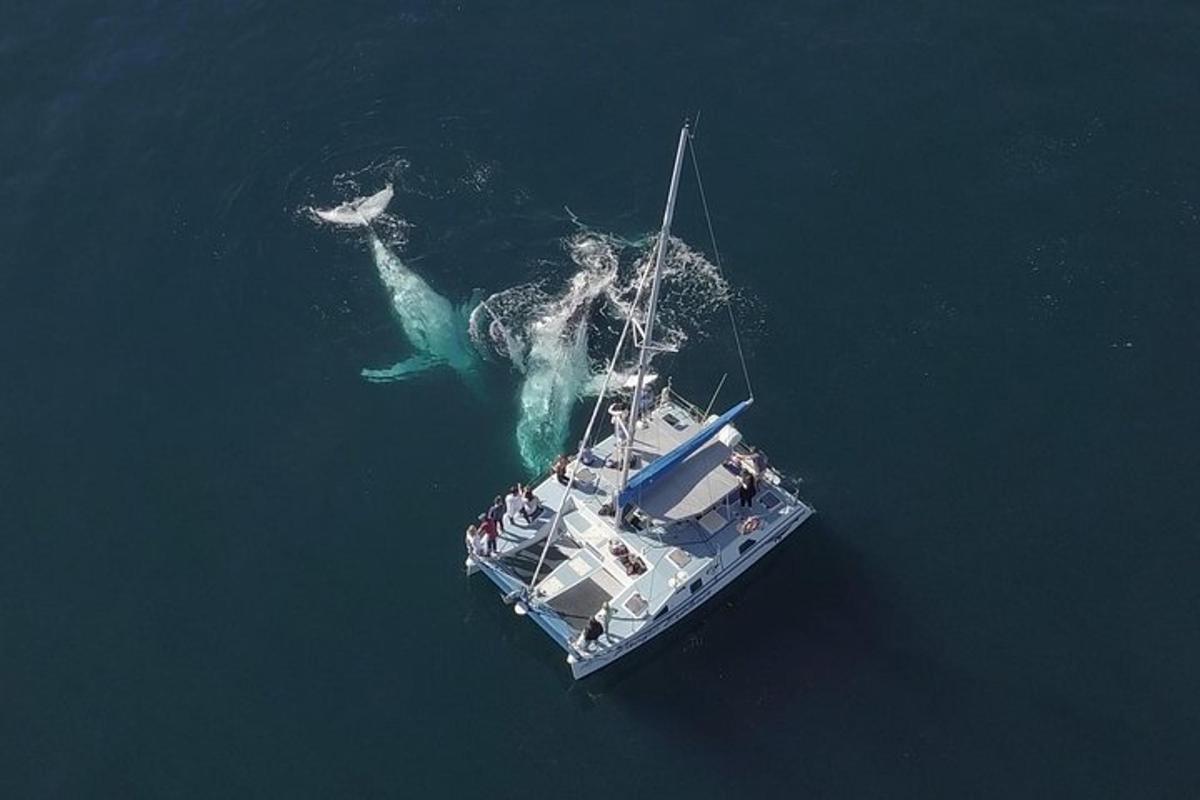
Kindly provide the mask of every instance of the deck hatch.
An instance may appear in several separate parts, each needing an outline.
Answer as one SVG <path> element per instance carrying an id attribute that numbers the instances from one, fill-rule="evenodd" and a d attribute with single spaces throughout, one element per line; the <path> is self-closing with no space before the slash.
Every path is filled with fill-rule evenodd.
<path id="1" fill-rule="evenodd" d="M 681 568 L 687 565 L 692 560 L 692 556 L 678 548 L 674 548 L 668 555 L 669 560 L 677 567 Z"/>
<path id="2" fill-rule="evenodd" d="M 640 616 L 644 614 L 649 604 L 640 593 L 634 592 L 628 599 L 625 604 L 625 608 L 636 616 Z"/>

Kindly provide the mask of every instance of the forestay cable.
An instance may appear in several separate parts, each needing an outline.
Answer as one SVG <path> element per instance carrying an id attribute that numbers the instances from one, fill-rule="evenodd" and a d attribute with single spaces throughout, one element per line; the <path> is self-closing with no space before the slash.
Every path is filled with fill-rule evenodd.
<path id="1" fill-rule="evenodd" d="M 688 145 L 707 226 L 718 272 L 725 283 L 727 292 L 729 284 L 725 281 L 719 249 L 716 242 L 714 230 L 699 169 L 698 161 L 692 140 L 695 134 L 688 137 Z M 731 297 L 727 294 L 725 303 L 729 314 L 734 339 L 749 396 L 752 400 L 754 395 L 740 336 L 732 306 Z"/>

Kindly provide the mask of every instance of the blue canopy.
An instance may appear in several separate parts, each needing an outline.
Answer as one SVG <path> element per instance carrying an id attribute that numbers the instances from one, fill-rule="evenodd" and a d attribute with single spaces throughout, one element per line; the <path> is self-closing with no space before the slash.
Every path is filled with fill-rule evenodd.
<path id="1" fill-rule="evenodd" d="M 752 398 L 740 402 L 694 435 L 635 474 L 618 496 L 617 503 L 622 508 L 642 492 L 650 487 L 709 441 L 725 426 L 751 405 Z"/>

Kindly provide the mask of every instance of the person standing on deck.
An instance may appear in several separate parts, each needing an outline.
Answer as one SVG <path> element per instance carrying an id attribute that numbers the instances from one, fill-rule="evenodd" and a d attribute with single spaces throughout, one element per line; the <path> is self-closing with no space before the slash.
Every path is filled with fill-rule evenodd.
<path id="1" fill-rule="evenodd" d="M 748 471 L 743 471 L 739 485 L 739 507 L 750 507 L 757 490 L 756 481 L 753 475 Z"/>
<path id="2" fill-rule="evenodd" d="M 487 510 L 487 517 L 495 523 L 500 532 L 504 532 L 504 527 L 503 519 L 505 512 L 505 507 L 503 499 L 499 496 L 495 496 L 492 506 Z"/>
<path id="3" fill-rule="evenodd" d="M 522 493 L 520 484 L 511 487 L 510 491 L 505 498 L 505 512 L 507 521 L 511 524 L 516 525 L 516 516 L 519 512 L 522 506 Z"/>
<path id="4" fill-rule="evenodd" d="M 628 410 L 624 403 L 618 400 L 610 404 L 608 411 L 614 430 L 618 445 L 623 445 L 628 439 L 629 430 L 624 418 Z"/>
<path id="5" fill-rule="evenodd" d="M 491 557 L 495 556 L 497 549 L 498 530 L 496 521 L 486 514 L 480 516 L 479 530 L 480 534 L 485 538 L 485 543 L 484 547 L 486 556 Z"/>

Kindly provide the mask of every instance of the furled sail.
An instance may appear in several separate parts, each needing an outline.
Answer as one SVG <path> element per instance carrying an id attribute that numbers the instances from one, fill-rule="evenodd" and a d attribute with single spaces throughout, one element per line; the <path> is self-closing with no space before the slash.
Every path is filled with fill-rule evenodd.
<path id="1" fill-rule="evenodd" d="M 618 495 L 617 505 L 622 508 L 631 502 L 635 502 L 639 496 L 703 446 L 715 436 L 727 425 L 752 404 L 752 398 L 740 402 L 715 420 L 705 426 L 698 432 L 636 473 Z"/>

